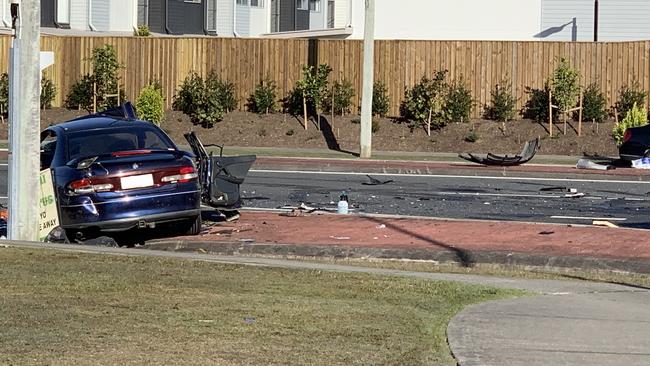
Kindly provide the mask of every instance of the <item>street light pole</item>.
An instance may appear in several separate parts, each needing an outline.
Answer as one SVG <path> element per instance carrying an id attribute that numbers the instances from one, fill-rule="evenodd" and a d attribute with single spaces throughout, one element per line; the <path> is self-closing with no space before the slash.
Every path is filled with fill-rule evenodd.
<path id="1" fill-rule="evenodd" d="M 371 158 L 372 119 L 373 82 L 374 70 L 374 27 L 375 5 L 375 0 L 365 0 L 365 20 L 363 50 L 363 78 L 361 110 L 360 137 L 360 158 Z"/>
<path id="2" fill-rule="evenodd" d="M 10 56 L 9 75 L 10 79 L 9 94 L 9 199 L 8 238 L 12 240 L 23 240 L 34 241 L 38 240 L 38 195 L 39 189 L 40 151 L 39 143 L 40 113 L 40 0 L 11 0 L 12 16 L 15 26 Z"/>

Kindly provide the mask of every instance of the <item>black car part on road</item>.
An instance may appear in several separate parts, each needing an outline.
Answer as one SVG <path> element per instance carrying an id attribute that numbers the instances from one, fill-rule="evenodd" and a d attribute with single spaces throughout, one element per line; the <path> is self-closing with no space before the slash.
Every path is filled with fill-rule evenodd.
<path id="1" fill-rule="evenodd" d="M 256 159 L 256 155 L 227 156 L 223 156 L 223 146 L 217 145 L 207 145 L 208 147 L 215 146 L 219 148 L 219 156 L 214 156 L 212 152 L 208 153 L 203 145 L 194 132 L 189 132 L 184 135 L 196 157 L 196 163 L 198 171 L 202 194 L 202 203 L 215 208 L 223 210 L 236 209 L 241 207 L 241 202 L 240 187 Z"/>

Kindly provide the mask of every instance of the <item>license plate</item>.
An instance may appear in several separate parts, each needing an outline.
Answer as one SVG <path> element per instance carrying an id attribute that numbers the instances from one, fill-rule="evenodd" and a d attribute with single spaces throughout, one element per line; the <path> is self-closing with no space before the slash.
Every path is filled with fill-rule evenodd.
<path id="1" fill-rule="evenodd" d="M 138 175 L 134 176 L 122 177 L 120 182 L 122 189 L 129 189 L 147 187 L 154 185 L 153 178 L 152 174 L 146 174 L 144 175 Z"/>

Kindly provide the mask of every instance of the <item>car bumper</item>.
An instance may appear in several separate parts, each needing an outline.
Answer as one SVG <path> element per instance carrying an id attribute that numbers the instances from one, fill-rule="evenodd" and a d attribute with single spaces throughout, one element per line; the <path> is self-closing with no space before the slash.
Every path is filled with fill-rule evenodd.
<path id="1" fill-rule="evenodd" d="M 80 197 L 74 202 L 60 205 L 59 210 L 62 227 L 66 229 L 98 229 L 104 231 L 123 231 L 138 227 L 151 227 L 157 224 L 193 218 L 200 214 L 200 193 L 197 189 L 192 191 L 160 193 L 155 194 L 107 199 L 101 199 L 97 197 Z"/>

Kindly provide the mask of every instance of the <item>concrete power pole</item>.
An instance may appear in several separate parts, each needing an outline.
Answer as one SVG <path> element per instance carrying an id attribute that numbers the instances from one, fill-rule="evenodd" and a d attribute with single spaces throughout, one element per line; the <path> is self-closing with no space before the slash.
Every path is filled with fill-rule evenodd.
<path id="1" fill-rule="evenodd" d="M 38 240 L 38 228 L 39 207 L 38 203 L 40 160 L 40 68 L 40 0 L 12 0 L 12 16 L 15 26 L 15 35 L 10 52 L 10 60 L 9 75 L 10 79 L 9 94 L 9 205 L 8 238 L 12 240 L 25 240 L 34 241 Z"/>
<path id="2" fill-rule="evenodd" d="M 363 75 L 362 96 L 360 136 L 360 158 L 371 158 L 372 121 L 372 112 L 374 65 L 374 27 L 375 5 L 375 0 L 365 0 L 365 18 L 363 52 Z"/>

